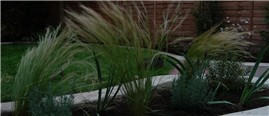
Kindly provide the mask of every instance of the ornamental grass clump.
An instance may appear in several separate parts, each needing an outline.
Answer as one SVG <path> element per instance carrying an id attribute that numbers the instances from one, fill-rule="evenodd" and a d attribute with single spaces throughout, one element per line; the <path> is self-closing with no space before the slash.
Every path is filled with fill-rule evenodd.
<path id="1" fill-rule="evenodd" d="M 110 83 L 123 83 L 123 92 L 127 96 L 130 110 L 133 115 L 145 115 L 148 110 L 148 105 L 151 96 L 152 86 L 150 71 L 151 67 L 145 59 L 152 56 L 156 52 L 152 49 L 159 50 L 165 48 L 169 34 L 176 30 L 183 21 L 187 15 L 178 14 L 179 10 L 175 10 L 174 15 L 164 14 L 164 22 L 152 35 L 149 23 L 151 21 L 147 15 L 146 9 L 142 1 L 140 9 L 134 1 L 133 9 L 124 8 L 111 2 L 101 2 L 100 5 L 101 12 L 105 14 L 106 19 L 97 12 L 90 8 L 81 5 L 82 13 L 78 13 L 71 11 L 66 11 L 69 17 L 66 19 L 66 23 L 70 30 L 74 31 L 81 39 L 81 40 L 89 43 L 95 45 L 92 49 L 102 56 L 104 60 L 98 61 L 107 65 L 106 69 L 113 76 L 107 76 L 108 80 L 114 80 Z M 180 8 L 178 4 L 177 9 Z M 137 15 L 133 15 L 135 12 Z M 174 26 L 175 23 L 178 26 Z M 115 86 L 111 84 L 110 86 Z"/>
<path id="2" fill-rule="evenodd" d="M 218 26 L 217 24 L 215 27 L 213 27 L 209 30 L 203 33 L 197 37 L 192 41 L 190 46 L 187 51 L 187 56 L 191 58 L 192 59 L 196 59 L 203 58 L 205 53 L 206 54 L 208 55 L 206 56 L 217 57 L 220 55 L 224 55 L 231 52 L 238 56 L 241 56 L 246 57 L 251 56 L 249 52 L 245 49 L 249 46 L 253 44 L 252 43 L 245 40 L 242 40 L 241 37 L 249 33 L 247 32 L 238 32 L 234 30 L 231 29 L 231 30 L 220 31 L 216 30 Z"/>
<path id="3" fill-rule="evenodd" d="M 120 82 L 116 82 L 113 77 L 115 73 L 115 69 L 113 68 L 108 72 L 107 77 L 105 76 L 104 75 L 101 69 L 101 66 L 97 57 L 96 53 L 93 51 L 94 58 L 97 71 L 98 81 L 99 86 L 98 87 L 98 96 L 97 109 L 97 113 L 100 115 L 107 109 L 112 101 L 116 96 L 119 91 L 121 86 L 122 86 L 122 81 L 124 80 L 120 80 Z M 102 88 L 106 88 L 105 93 L 102 100 Z M 103 83 L 105 82 L 104 79 L 107 78 L 109 79 L 106 82 L 106 84 Z M 114 89 L 117 84 L 119 84 L 117 88 L 115 89 Z M 113 95 L 112 92 L 115 91 L 115 92 Z"/>
<path id="4" fill-rule="evenodd" d="M 13 89 L 13 94 L 15 102 L 15 115 L 29 115 L 28 110 L 29 106 L 29 102 L 32 98 L 30 95 L 30 93 L 33 88 L 37 88 L 41 91 L 45 91 L 49 84 L 49 82 L 53 83 L 51 88 L 52 92 L 58 89 L 61 88 L 62 91 L 56 95 L 66 94 L 70 90 L 68 86 L 74 84 L 74 87 L 78 87 L 80 83 L 76 83 L 82 76 L 80 71 L 83 71 L 76 66 L 89 68 L 91 63 L 82 59 L 75 59 L 74 56 L 80 53 L 86 53 L 84 45 L 78 41 L 74 39 L 74 35 L 69 31 L 65 28 L 61 29 L 59 26 L 56 30 L 48 29 L 44 36 L 40 36 L 40 40 L 37 47 L 32 48 L 27 50 L 26 54 L 21 59 L 15 79 Z M 78 69 L 77 70 L 67 71 L 70 67 Z"/>

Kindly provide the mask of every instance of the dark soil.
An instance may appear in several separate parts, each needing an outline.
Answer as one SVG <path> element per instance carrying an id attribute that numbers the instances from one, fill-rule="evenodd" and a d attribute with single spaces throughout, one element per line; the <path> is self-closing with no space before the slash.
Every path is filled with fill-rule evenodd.
<path id="1" fill-rule="evenodd" d="M 250 103 L 245 106 L 240 110 L 237 108 L 233 106 L 227 104 L 223 104 L 209 105 L 204 109 L 203 110 L 193 109 L 190 111 L 179 110 L 172 107 L 171 102 L 171 89 L 170 85 L 172 85 L 168 83 L 162 85 L 155 88 L 153 92 L 153 97 L 151 101 L 150 102 L 150 106 L 151 110 L 148 113 L 148 115 L 153 116 L 177 116 L 181 115 L 186 116 L 212 116 L 225 114 L 235 112 L 247 110 L 264 106 L 269 105 L 269 100 L 260 100 L 254 101 Z M 102 116 L 131 116 L 130 112 L 128 108 L 128 103 L 125 96 L 118 96 L 114 101 L 108 109 L 100 114 Z M 85 116 L 89 115 L 94 116 L 96 115 L 96 103 L 88 103 L 81 105 L 78 107 L 73 108 L 73 116 L 81 116 L 85 115 Z M 216 100 L 225 100 L 229 101 L 233 103 L 238 103 L 240 98 L 241 93 L 240 91 L 236 91 L 234 92 L 226 92 L 222 93 L 217 96 L 216 95 Z M 269 89 L 264 89 L 258 92 L 253 96 L 255 97 L 269 95 Z"/>
<path id="2" fill-rule="evenodd" d="M 237 108 L 233 106 L 226 104 L 224 104 L 208 105 L 205 109 L 201 110 L 196 109 L 192 109 L 189 111 L 184 110 L 180 110 L 173 108 L 170 101 L 171 101 L 171 83 L 167 83 L 160 86 L 157 86 L 153 91 L 153 96 L 150 102 L 150 106 L 151 110 L 149 110 L 147 115 L 152 116 L 207 116 L 215 116 L 225 114 L 252 109 L 260 107 L 269 105 L 269 100 L 259 100 L 251 102 L 246 105 L 240 110 Z M 101 113 L 100 112 L 100 116 L 130 116 L 132 115 L 129 110 L 128 107 L 128 102 L 126 97 L 124 96 L 119 96 L 115 98 L 113 102 L 107 110 Z M 97 104 L 96 102 L 92 103 L 89 103 L 81 104 L 78 106 L 73 107 L 72 111 L 73 115 L 74 116 L 97 116 L 96 108 Z M 216 95 L 216 100 L 225 100 L 229 101 L 233 103 L 238 103 L 240 98 L 241 93 L 240 91 L 236 91 L 234 92 L 225 92 L 219 93 L 217 97 Z M 255 98 L 261 96 L 268 96 L 269 94 L 269 89 L 262 89 L 253 96 Z M 1 115 L 6 116 L 12 116 L 12 113 L 8 112 L 10 113 L 1 113 Z"/>

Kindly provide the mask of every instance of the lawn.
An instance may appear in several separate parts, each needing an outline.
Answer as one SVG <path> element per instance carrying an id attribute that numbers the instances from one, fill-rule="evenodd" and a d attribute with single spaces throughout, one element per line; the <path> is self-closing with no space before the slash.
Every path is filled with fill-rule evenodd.
<path id="1" fill-rule="evenodd" d="M 18 63 L 19 63 L 21 58 L 25 53 L 27 49 L 37 45 L 33 44 L 10 44 L 8 45 L 1 45 L 1 101 L 5 101 L 10 100 L 12 89 L 14 78 L 13 78 L 16 74 L 17 69 L 18 67 Z"/>
<path id="2" fill-rule="evenodd" d="M 21 58 L 25 53 L 27 49 L 37 45 L 33 44 L 9 44 L 7 45 L 1 45 L 1 77 L 5 75 L 15 76 L 16 75 L 16 71 L 18 66 L 18 64 Z"/>
<path id="3" fill-rule="evenodd" d="M 21 57 L 25 54 L 28 48 L 31 48 L 37 46 L 36 44 L 11 44 L 7 45 L 1 45 L 1 89 L 2 94 L 1 95 L 1 102 L 11 101 L 11 96 L 13 84 L 14 80 Z M 159 69 L 155 69 L 152 71 L 152 75 L 164 75 L 168 73 L 172 67 L 168 63 L 164 62 L 164 67 Z M 89 85 L 89 83 L 84 82 L 83 85 L 85 85 L 81 88 L 78 88 L 74 91 L 77 92 L 83 92 L 91 90 L 96 88 L 91 85 Z M 82 58 L 86 56 L 84 54 L 80 54 L 77 58 Z M 101 64 L 102 66 L 106 66 L 105 64 Z"/>

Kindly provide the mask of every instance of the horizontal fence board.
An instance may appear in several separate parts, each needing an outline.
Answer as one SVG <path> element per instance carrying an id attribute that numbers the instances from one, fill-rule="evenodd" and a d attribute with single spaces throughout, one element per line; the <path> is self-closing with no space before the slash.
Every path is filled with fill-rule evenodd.
<path id="1" fill-rule="evenodd" d="M 224 28 L 227 27 L 239 27 L 237 23 L 241 26 L 244 31 L 251 31 L 251 29 L 256 32 L 251 37 L 248 41 L 254 42 L 258 45 L 264 43 L 258 31 L 265 30 L 269 29 L 268 25 L 266 25 L 265 20 L 266 12 L 267 12 L 265 8 L 269 5 L 269 1 L 218 1 L 219 5 L 220 13 L 223 13 Z M 156 28 L 162 24 L 163 24 L 163 16 L 167 11 L 169 7 L 171 14 L 176 13 L 175 8 L 176 10 L 177 5 L 180 5 L 180 13 L 183 15 L 187 13 L 189 14 L 183 22 L 181 26 L 171 35 L 174 36 L 192 36 L 192 37 L 196 36 L 196 26 L 195 19 L 191 14 L 193 9 L 195 8 L 198 1 L 177 1 L 173 2 L 169 1 L 143 1 L 144 7 L 142 7 L 141 2 L 137 1 L 133 2 L 127 1 L 115 2 L 123 7 L 132 9 L 135 18 L 137 14 L 135 11 L 136 8 L 132 5 L 137 3 L 137 7 L 142 11 L 145 7 L 147 11 L 147 14 L 150 20 L 150 26 L 154 28 L 154 23 L 156 24 Z M 89 2 L 81 2 L 84 4 L 92 8 L 97 11 L 100 11 L 100 9 L 95 1 Z M 78 2 L 65 2 L 65 7 L 63 8 L 71 7 L 78 10 Z M 177 20 L 173 28 L 180 22 Z M 253 48 L 254 52 L 256 50 Z M 229 17 L 228 19 L 225 17 Z M 154 32 L 154 30 L 151 31 Z"/>
<path id="2" fill-rule="evenodd" d="M 253 16 L 256 17 L 263 17 L 263 19 L 266 15 L 267 11 L 264 9 L 260 9 L 258 10 L 254 10 L 253 12 Z"/>
<path id="3" fill-rule="evenodd" d="M 250 9 L 250 2 L 246 1 L 221 1 L 223 2 L 219 2 L 221 3 L 219 4 L 221 9 L 223 10 L 230 9 L 246 9 L 244 10 Z"/>
<path id="4" fill-rule="evenodd" d="M 265 9 L 268 5 L 269 2 L 267 1 L 254 1 L 254 7 L 255 11 L 257 9 Z"/>

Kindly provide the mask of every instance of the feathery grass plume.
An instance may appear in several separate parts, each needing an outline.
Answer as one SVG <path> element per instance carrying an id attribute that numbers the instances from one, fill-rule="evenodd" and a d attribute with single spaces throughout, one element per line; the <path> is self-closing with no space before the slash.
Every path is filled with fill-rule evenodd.
<path id="1" fill-rule="evenodd" d="M 190 47 L 187 52 L 187 56 L 191 57 L 192 58 L 203 58 L 205 54 L 211 56 L 217 56 L 221 54 L 225 54 L 233 52 L 234 53 L 237 55 L 242 56 L 250 56 L 250 53 L 245 49 L 250 45 L 252 45 L 253 44 L 244 40 L 240 40 L 240 37 L 246 34 L 248 34 L 248 32 L 237 32 L 233 30 L 228 30 L 220 32 L 216 32 L 217 30 L 215 29 L 219 26 L 218 25 L 203 33 L 197 37 L 193 40 Z"/>
<path id="2" fill-rule="evenodd" d="M 102 12 L 107 16 L 106 19 L 101 15 L 92 9 L 85 6 L 81 5 L 82 10 L 81 14 L 66 10 L 66 13 L 70 16 L 66 20 L 66 24 L 75 32 L 80 36 L 82 40 L 93 44 L 97 44 L 101 43 L 105 45 L 119 45 L 132 47 L 155 48 L 158 50 L 160 50 L 167 45 L 164 45 L 167 38 L 172 32 L 176 31 L 185 19 L 187 15 L 181 14 L 179 11 L 180 6 L 179 3 L 173 11 L 170 10 L 170 5 L 165 15 L 164 13 L 163 20 L 163 25 L 162 23 L 152 35 L 150 31 L 151 29 L 149 24 L 150 20 L 147 15 L 147 10 L 141 1 L 142 10 L 139 9 L 136 3 L 133 4 L 135 10 L 130 9 L 126 9 L 117 5 L 116 5 L 111 2 L 102 2 L 99 4 Z M 137 14 L 136 21 L 133 15 L 134 13 Z M 170 12 L 173 12 L 172 16 Z"/>
<path id="3" fill-rule="evenodd" d="M 29 94 L 33 87 L 37 87 L 41 91 L 47 88 L 49 82 L 53 83 L 52 91 L 57 90 L 60 86 L 61 88 L 68 87 L 70 83 L 76 81 L 80 70 L 73 70 L 70 72 L 65 71 L 72 66 L 73 68 L 77 66 L 83 66 L 88 67 L 89 63 L 80 58 L 77 62 L 74 56 L 84 51 L 85 51 L 85 47 L 78 41 L 74 39 L 74 35 L 69 31 L 65 28 L 61 31 L 60 26 L 54 30 L 48 29 L 45 35 L 40 37 L 40 40 L 38 46 L 27 50 L 26 54 L 21 59 L 15 79 L 13 89 L 13 93 L 15 101 L 15 109 L 16 115 L 29 115 L 28 112 L 29 100 L 32 97 Z M 58 94 L 62 94 L 69 90 L 65 90 Z M 74 84 L 79 84 L 78 82 Z"/>
<path id="4" fill-rule="evenodd" d="M 104 58 L 104 61 L 100 61 L 100 63 L 107 62 L 108 66 L 107 70 L 115 69 L 113 73 L 114 76 L 109 78 L 113 78 L 113 81 L 123 83 L 124 88 L 125 88 L 123 92 L 127 95 L 130 102 L 131 110 L 134 115 L 145 115 L 151 92 L 151 79 L 149 73 L 150 69 L 150 65 L 146 65 L 145 59 L 146 55 L 152 57 L 154 53 L 153 49 L 162 50 L 166 45 L 167 41 L 169 34 L 170 34 L 177 29 L 186 17 L 186 15 L 179 14 L 179 4 L 176 8 L 174 14 L 169 14 L 172 12 L 170 6 L 163 18 L 165 22 L 156 29 L 159 29 L 152 34 L 151 35 L 150 20 L 147 14 L 147 10 L 142 1 L 140 4 L 142 7 L 138 7 L 138 3 L 133 3 L 134 10 L 130 8 L 129 9 L 121 7 L 111 2 L 101 2 L 100 5 L 101 12 L 106 15 L 106 19 L 92 9 L 81 5 L 82 13 L 78 13 L 71 11 L 65 11 L 70 16 L 66 19 L 66 23 L 70 29 L 80 36 L 83 41 L 97 45 L 92 49 L 97 49 Z"/>

